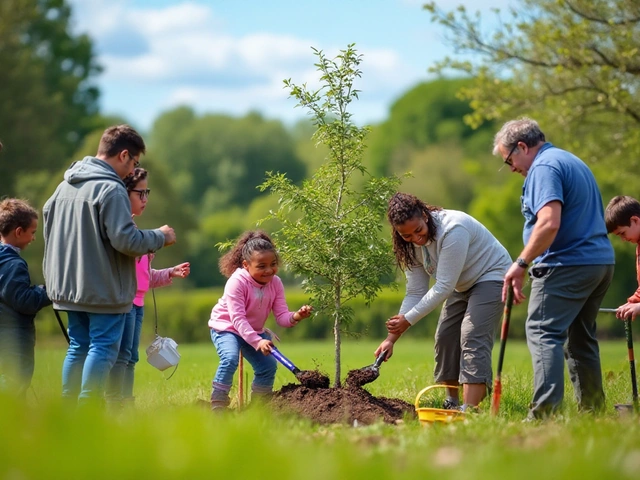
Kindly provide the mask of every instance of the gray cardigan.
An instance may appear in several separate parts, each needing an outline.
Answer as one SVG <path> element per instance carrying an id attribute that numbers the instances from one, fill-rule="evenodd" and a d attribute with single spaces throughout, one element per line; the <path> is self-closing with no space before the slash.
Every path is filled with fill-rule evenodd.
<path id="1" fill-rule="evenodd" d="M 433 220 L 437 226 L 436 238 L 424 247 L 415 246 L 417 260 L 423 264 L 415 265 L 405 271 L 407 281 L 406 294 L 400 309 L 400 314 L 404 314 L 409 323 L 414 324 L 433 310 L 455 291 L 462 292 L 466 291 L 476 284 L 485 281 L 502 281 L 506 272 L 512 263 L 511 259 L 507 251 L 485 226 L 466 213 L 453 210 L 432 211 Z M 429 288 L 431 274 L 436 278 L 435 284 Z M 422 255 L 425 249 L 428 255 Z"/>

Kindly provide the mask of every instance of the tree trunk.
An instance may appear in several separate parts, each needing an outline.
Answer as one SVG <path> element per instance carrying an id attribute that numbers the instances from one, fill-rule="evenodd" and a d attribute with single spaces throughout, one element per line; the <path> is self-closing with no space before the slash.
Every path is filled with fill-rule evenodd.
<path id="1" fill-rule="evenodd" d="M 339 388 L 341 385 L 341 347 L 340 324 L 340 308 L 341 304 L 340 300 L 341 290 L 340 285 L 337 285 L 335 289 L 335 299 L 334 322 L 334 335 L 335 357 L 335 374 L 334 387 Z"/>
<path id="2" fill-rule="evenodd" d="M 341 368 L 340 353 L 341 345 L 340 328 L 339 315 L 336 313 L 334 320 L 334 330 L 335 352 L 335 374 L 334 387 L 341 387 Z"/>

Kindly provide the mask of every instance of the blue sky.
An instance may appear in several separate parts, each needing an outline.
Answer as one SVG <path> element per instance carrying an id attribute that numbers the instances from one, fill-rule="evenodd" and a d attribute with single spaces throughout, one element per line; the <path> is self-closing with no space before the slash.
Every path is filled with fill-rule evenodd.
<path id="1" fill-rule="evenodd" d="M 147 130 L 160 113 L 180 105 L 191 105 L 198 113 L 215 112 L 240 116 L 254 109 L 269 118 L 277 118 L 289 123 L 305 116 L 283 87 L 282 79 L 289 78 L 296 84 L 307 83 L 312 86 L 317 82 L 312 46 L 332 55 L 352 42 L 364 57 L 361 67 L 364 76 L 356 86 L 363 92 L 353 108 L 355 120 L 360 123 L 375 123 L 385 118 L 393 101 L 418 82 L 429 78 L 428 66 L 452 52 L 443 39 L 443 29 L 431 23 L 429 13 L 423 10 L 421 0 L 324 0 L 320 1 L 290 0 L 69 0 L 74 9 L 74 29 L 87 33 L 94 39 L 99 60 L 105 69 L 98 82 L 102 93 L 101 105 L 104 113 L 121 115 L 138 128 Z M 506 9 L 514 0 L 439 0 L 439 4 L 448 10 L 462 3 L 472 11 L 479 10 L 487 20 L 493 18 L 490 8 Z"/>

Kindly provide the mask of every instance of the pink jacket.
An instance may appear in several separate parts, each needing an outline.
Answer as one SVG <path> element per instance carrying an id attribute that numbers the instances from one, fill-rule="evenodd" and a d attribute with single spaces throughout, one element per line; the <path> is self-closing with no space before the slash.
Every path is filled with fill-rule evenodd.
<path id="1" fill-rule="evenodd" d="M 144 297 L 146 293 L 150 288 L 154 288 L 166 286 L 172 284 L 172 279 L 170 276 L 171 268 L 157 270 L 150 268 L 151 261 L 154 257 L 154 254 L 148 254 L 137 258 L 136 259 L 137 291 L 134 299 L 133 304 L 140 307 L 144 305 Z"/>
<path id="2" fill-rule="evenodd" d="M 264 332 L 264 326 L 269 315 L 273 311 L 277 324 L 283 327 L 292 327 L 292 318 L 295 312 L 289 311 L 284 295 L 284 289 L 281 279 L 276 275 L 268 284 L 263 285 L 255 281 L 246 269 L 238 268 L 226 282 L 223 295 L 212 309 L 211 317 L 208 323 L 209 327 L 218 332 L 231 332 L 237 334 L 256 349 L 262 339 L 258 334 Z"/>

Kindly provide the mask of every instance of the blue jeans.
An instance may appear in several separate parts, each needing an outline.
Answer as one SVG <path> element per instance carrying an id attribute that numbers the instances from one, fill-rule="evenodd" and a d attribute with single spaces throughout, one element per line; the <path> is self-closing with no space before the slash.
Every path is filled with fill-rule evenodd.
<path id="1" fill-rule="evenodd" d="M 96 403 L 101 403 L 103 399 L 106 380 L 109 373 L 116 360 L 125 323 L 126 314 L 100 314 L 85 312 L 68 311 L 68 329 L 70 340 L 70 344 L 63 364 L 62 377 L 63 390 L 62 394 L 63 398 L 77 398 L 79 404 Z"/>
<path id="2" fill-rule="evenodd" d="M 529 273 L 532 279 L 526 326 L 526 336 L 533 363 L 534 377 L 534 392 L 529 417 L 541 418 L 553 413 L 561 407 L 564 394 L 564 360 L 566 359 L 576 398 L 582 410 L 593 411 L 600 410 L 604 405 L 604 395 L 598 342 L 596 338 L 596 319 L 600 305 L 613 277 L 614 265 L 587 265 L 589 266 L 533 267 Z"/>
<path id="3" fill-rule="evenodd" d="M 243 356 L 251 365 L 254 371 L 254 377 L 251 388 L 253 393 L 266 394 L 272 392 L 277 366 L 277 360 L 271 355 L 264 355 L 237 335 L 229 332 L 217 332 L 211 328 L 211 337 L 220 359 L 219 365 L 213 381 L 212 401 L 229 402 L 228 393 L 231 387 L 234 375 L 239 365 L 239 353 L 242 352 Z M 259 335 L 264 339 L 271 339 L 269 333 L 265 332 Z"/>
<path id="4" fill-rule="evenodd" d="M 6 392 L 19 398 L 24 398 L 31 383 L 34 371 L 34 353 L 36 334 L 34 321 L 24 322 L 19 319 L 7 316 L 6 318 L 0 318 L 0 392 Z"/>
<path id="5" fill-rule="evenodd" d="M 134 306 L 135 314 L 135 321 L 131 351 L 131 356 L 124 373 L 122 393 L 124 400 L 134 399 L 133 392 L 135 367 L 139 360 L 139 348 L 144 312 L 144 306 Z"/>
<path id="6" fill-rule="evenodd" d="M 106 400 L 109 402 L 118 403 L 125 399 L 129 400 L 133 398 L 133 393 L 134 373 L 135 365 L 138 361 L 138 350 L 143 314 L 143 307 L 133 306 L 129 313 L 126 314 L 125 323 L 117 359 L 109 374 L 105 395 Z"/>

